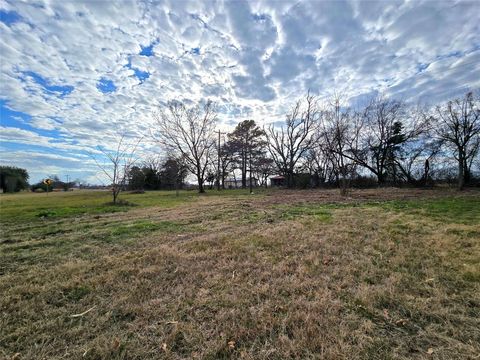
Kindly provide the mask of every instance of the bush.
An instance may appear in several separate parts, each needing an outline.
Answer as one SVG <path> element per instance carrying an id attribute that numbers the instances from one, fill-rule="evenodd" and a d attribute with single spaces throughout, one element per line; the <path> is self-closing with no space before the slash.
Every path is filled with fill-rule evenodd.
<path id="1" fill-rule="evenodd" d="M 355 188 L 374 188 L 378 186 L 378 183 L 376 178 L 372 176 L 362 176 L 360 175 L 351 181 L 351 186 Z"/>
<path id="2" fill-rule="evenodd" d="M 52 217 L 57 215 L 55 211 L 47 210 L 41 210 L 36 216 L 41 218 L 45 218 Z"/>
<path id="3" fill-rule="evenodd" d="M 31 185 L 31 190 L 34 192 L 46 192 L 47 190 L 47 185 L 42 182 L 41 182 Z M 51 186 L 48 188 L 48 192 L 50 192 L 52 191 L 52 187 Z M 38 191 L 39 190 L 41 191 Z"/>

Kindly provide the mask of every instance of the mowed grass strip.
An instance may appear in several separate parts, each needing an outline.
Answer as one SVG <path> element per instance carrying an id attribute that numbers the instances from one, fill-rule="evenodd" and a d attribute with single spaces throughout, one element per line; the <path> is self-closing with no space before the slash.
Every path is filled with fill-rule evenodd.
<path id="1" fill-rule="evenodd" d="M 14 271 L 18 272 L 23 270 L 28 271 L 31 265 L 51 266 L 63 261 L 70 261 L 72 257 L 90 259 L 93 253 L 104 248 L 113 251 L 121 251 L 136 244 L 138 240 L 150 234 L 164 234 L 173 235 L 190 231 L 200 232 L 201 228 L 186 221 L 154 220 L 145 219 L 137 220 L 124 220 L 120 222 L 110 219 L 106 221 L 74 225 L 68 222 L 37 228 L 29 233 L 26 238 L 19 238 L 19 233 L 3 241 L 3 245 L 0 249 L 0 274 Z"/>
<path id="2" fill-rule="evenodd" d="M 39 219 L 52 218 L 58 219 L 85 214 L 97 214 L 128 211 L 130 206 L 113 206 L 109 204 L 111 201 L 111 195 L 109 191 L 103 190 L 82 190 L 70 192 L 36 193 L 5 194 L 0 196 L 1 218 L 1 223 L 27 222 Z M 180 191 L 178 197 L 175 192 L 167 191 L 155 191 L 142 194 L 136 194 L 122 193 L 119 199 L 136 206 L 149 206 L 172 207 L 198 198 L 197 194 L 193 191 Z"/>
<path id="3" fill-rule="evenodd" d="M 262 196 L 223 192 L 221 196 L 183 198 L 170 207 L 148 202 L 119 213 L 84 213 L 78 218 L 70 215 L 41 219 L 31 216 L 27 227 L 17 218 L 3 224 L 9 240 L 0 243 L 1 270 L 0 275 L 0 356 L 27 359 L 222 359 L 348 358 L 355 359 L 474 359 L 480 352 L 480 276 L 479 193 L 402 201 L 385 199 L 351 204 L 294 203 L 274 206 L 262 202 Z M 151 194 L 159 202 L 166 195 Z M 30 215 L 37 211 L 32 205 Z M 274 192 L 269 197 L 281 196 Z"/>

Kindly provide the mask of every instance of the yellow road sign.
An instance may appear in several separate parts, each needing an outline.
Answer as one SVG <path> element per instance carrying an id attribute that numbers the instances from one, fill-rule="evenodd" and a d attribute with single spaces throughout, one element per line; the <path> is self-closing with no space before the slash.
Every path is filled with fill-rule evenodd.
<path id="1" fill-rule="evenodd" d="M 48 186 L 50 186 L 53 182 L 54 181 L 50 179 L 46 179 L 42 181 L 44 182 L 43 183 L 47 185 Z"/>

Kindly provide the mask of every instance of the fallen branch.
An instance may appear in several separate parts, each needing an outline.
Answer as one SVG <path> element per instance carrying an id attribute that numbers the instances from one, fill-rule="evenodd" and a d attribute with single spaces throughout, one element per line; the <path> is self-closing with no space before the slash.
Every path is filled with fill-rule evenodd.
<path id="1" fill-rule="evenodd" d="M 81 313 L 77 314 L 70 315 L 71 318 L 74 318 L 81 317 L 93 310 L 96 306 L 94 306 L 89 309 Z"/>

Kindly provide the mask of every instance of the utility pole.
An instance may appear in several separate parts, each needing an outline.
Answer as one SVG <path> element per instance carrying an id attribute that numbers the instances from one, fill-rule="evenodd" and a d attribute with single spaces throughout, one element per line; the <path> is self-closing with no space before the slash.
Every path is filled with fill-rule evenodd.
<path id="1" fill-rule="evenodd" d="M 217 191 L 220 191 L 220 185 L 221 171 L 220 167 L 221 163 L 221 134 L 227 134 L 218 130 L 218 147 L 217 152 L 218 150 L 217 157 Z"/>

